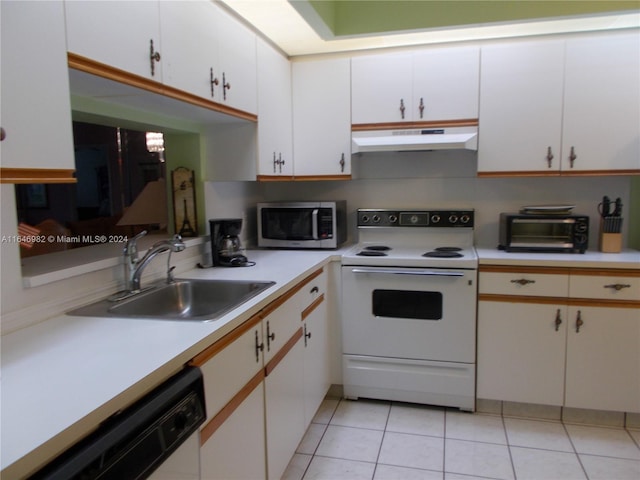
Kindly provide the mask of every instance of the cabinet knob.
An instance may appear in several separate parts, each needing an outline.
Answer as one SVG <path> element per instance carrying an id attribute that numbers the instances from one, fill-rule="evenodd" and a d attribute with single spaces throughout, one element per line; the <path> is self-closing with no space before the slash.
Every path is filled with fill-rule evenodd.
<path id="1" fill-rule="evenodd" d="M 3 141 L 6 137 L 6 132 L 4 128 L 0 127 L 0 141 Z"/>
<path id="2" fill-rule="evenodd" d="M 576 324 L 576 333 L 579 333 L 580 329 L 584 324 L 584 322 L 581 317 L 581 313 L 580 309 L 577 313 Z"/>
<path id="3" fill-rule="evenodd" d="M 213 68 L 210 68 L 210 77 L 211 95 L 212 99 L 214 96 L 214 86 L 215 86 L 219 85 L 219 81 L 217 77 L 214 77 Z"/>
<path id="4" fill-rule="evenodd" d="M 271 350 L 270 349 L 270 343 L 274 341 L 275 339 L 275 333 L 270 331 L 270 325 L 268 320 L 267 323 L 267 351 Z"/>
<path id="5" fill-rule="evenodd" d="M 319 292 L 319 288 L 316 286 L 314 286 L 310 291 L 311 294 L 317 293 Z"/>
<path id="6" fill-rule="evenodd" d="M 155 74 L 155 62 L 159 62 L 161 59 L 160 53 L 154 50 L 154 46 L 152 38 L 150 41 L 150 59 L 151 75 L 154 76 Z"/>
<path id="7" fill-rule="evenodd" d="M 342 153 L 341 156 L 341 158 L 339 162 L 341 168 L 341 172 L 344 172 L 345 164 L 345 160 L 344 153 Z"/>
<path id="8" fill-rule="evenodd" d="M 547 154 L 546 159 L 548 164 L 548 168 L 552 168 L 552 161 L 554 157 L 551 146 L 548 146 Z"/>
<path id="9" fill-rule="evenodd" d="M 570 162 L 570 168 L 572 168 L 574 167 L 574 163 L 577 158 L 577 156 L 575 153 L 574 145 L 573 147 L 572 145 L 570 152 L 569 158 Z"/>
<path id="10" fill-rule="evenodd" d="M 420 119 L 424 118 L 423 117 L 424 108 L 425 108 L 423 99 L 422 97 L 420 98 L 419 111 Z"/>
<path id="11" fill-rule="evenodd" d="M 229 82 L 226 81 L 226 77 L 224 71 L 223 73 L 223 79 L 222 83 L 223 89 L 223 99 L 226 100 L 226 91 L 229 90 L 230 90 L 231 86 Z"/>
<path id="12" fill-rule="evenodd" d="M 554 322 L 555 326 L 555 331 L 559 331 L 559 328 L 562 323 L 561 315 L 561 311 L 559 308 L 557 311 L 556 317 Z"/>
<path id="13" fill-rule="evenodd" d="M 618 284 L 613 284 L 605 285 L 604 288 L 609 288 L 619 291 L 625 288 L 629 288 L 632 286 L 629 284 L 624 284 L 616 283 Z"/>
<path id="14" fill-rule="evenodd" d="M 400 100 L 400 105 L 399 109 L 401 113 L 401 118 L 404 119 L 405 117 L 405 107 L 403 99 Z"/>
<path id="15" fill-rule="evenodd" d="M 535 280 L 531 280 L 523 278 L 519 279 L 515 279 L 511 280 L 511 283 L 515 283 L 520 285 L 523 286 L 528 285 L 526 284 L 531 284 L 535 283 Z"/>

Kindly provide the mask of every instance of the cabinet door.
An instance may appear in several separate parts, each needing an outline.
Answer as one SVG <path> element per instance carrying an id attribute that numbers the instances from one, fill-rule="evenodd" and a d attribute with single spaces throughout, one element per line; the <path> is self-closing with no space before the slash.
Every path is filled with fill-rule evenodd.
<path id="1" fill-rule="evenodd" d="M 348 59 L 339 58 L 326 60 L 294 62 L 292 66 L 293 78 L 293 132 L 294 176 L 332 175 L 347 176 L 351 174 L 350 66 Z"/>
<path id="2" fill-rule="evenodd" d="M 103 1 L 65 1 L 67 47 L 69 51 L 128 72 L 162 82 L 162 57 L 163 53 L 160 36 L 159 4 L 155 1 L 121 2 Z M 160 52 L 160 61 L 151 61 L 151 41 L 155 52 Z"/>
<path id="3" fill-rule="evenodd" d="M 323 295 L 313 302 L 303 314 L 304 342 L 304 399 L 305 426 L 309 425 L 328 391 L 330 386 L 330 363 L 329 340 L 329 328 L 327 304 Z"/>
<path id="4" fill-rule="evenodd" d="M 263 383 L 260 383 L 232 414 L 201 447 L 200 453 L 201 473 L 202 480 L 260 479 L 266 478 L 266 463 L 264 417 L 264 396 Z"/>
<path id="5" fill-rule="evenodd" d="M 565 351 L 567 314 L 567 307 L 563 305 L 526 303 L 479 301 L 478 313 L 477 398 L 554 405 L 562 405 L 564 396 Z M 556 325 L 556 318 L 563 322 Z"/>
<path id="6" fill-rule="evenodd" d="M 162 56 L 164 83 L 176 88 L 213 101 L 222 101 L 221 72 L 213 71 L 213 67 L 219 65 L 219 50 L 217 30 L 218 18 L 218 10 L 209 0 L 198 1 L 160 1 L 160 15 L 163 51 Z M 219 81 L 217 85 L 211 83 L 212 76 Z"/>
<path id="7" fill-rule="evenodd" d="M 258 175 L 274 175 L 293 176 L 293 169 L 291 74 L 291 67 L 288 59 L 282 55 L 264 41 L 258 38 L 258 69 L 260 73 L 258 80 Z"/>
<path id="8" fill-rule="evenodd" d="M 429 121 L 478 118 L 480 51 L 478 47 L 466 48 L 440 48 L 415 52 L 413 56 L 413 95 L 411 119 Z"/>
<path id="9" fill-rule="evenodd" d="M 63 3 L 58 1 L 44 2 L 0 2 L 1 16 L 1 93 L 2 111 L 1 126 L 7 136 L 0 144 L 3 168 L 75 169 L 67 61 L 65 42 Z"/>
<path id="10" fill-rule="evenodd" d="M 500 171 L 519 172 L 525 171 L 546 172 L 558 172 L 560 167 L 564 54 L 564 42 L 559 40 L 520 42 L 482 47 L 480 85 L 480 100 L 478 166 L 478 172 L 496 172 Z M 549 151 L 554 158 L 548 160 Z"/>
<path id="11" fill-rule="evenodd" d="M 256 60 L 256 35 L 250 30 L 225 11 L 219 8 L 218 13 L 220 20 L 218 25 L 219 49 L 220 64 L 217 70 L 221 88 L 222 92 L 222 102 L 230 106 L 249 113 L 257 113 L 257 83 Z"/>
<path id="12" fill-rule="evenodd" d="M 301 330 L 298 330 L 298 335 L 292 337 L 296 343 L 286 349 L 283 357 L 271 371 L 267 363 L 268 374 L 265 379 L 265 403 L 267 450 L 268 479 L 280 479 L 304 434 L 305 428 L 304 420 L 303 363 L 304 349 Z"/>
<path id="13" fill-rule="evenodd" d="M 569 171 L 586 170 L 610 171 L 640 168 L 640 37 L 637 32 L 601 35 L 567 40 L 564 107 L 562 168 Z M 572 147 L 576 160 L 570 161 Z"/>
<path id="14" fill-rule="evenodd" d="M 353 124 L 370 123 L 382 123 L 408 121 L 412 119 L 414 108 L 411 104 L 413 96 L 412 89 L 412 56 L 409 52 L 401 54 L 389 54 L 354 57 L 351 61 L 352 120 Z M 404 114 L 401 108 L 401 102 L 404 107 Z M 317 81 L 322 81 L 325 77 Z"/>
<path id="15" fill-rule="evenodd" d="M 636 308 L 570 306 L 569 314 L 567 353 L 566 392 L 565 405 L 570 407 L 631 412 L 640 412 L 640 317 Z"/>

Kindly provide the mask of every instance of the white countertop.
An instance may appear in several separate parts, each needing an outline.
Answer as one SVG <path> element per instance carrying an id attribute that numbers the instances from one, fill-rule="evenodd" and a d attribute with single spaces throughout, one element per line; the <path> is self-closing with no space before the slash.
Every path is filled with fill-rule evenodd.
<path id="1" fill-rule="evenodd" d="M 253 267 L 194 269 L 179 278 L 222 278 L 232 280 L 271 280 L 276 284 L 216 321 L 205 323 L 201 322 L 61 316 L 7 335 L 2 338 L 0 386 L 1 390 L 2 428 L 1 468 L 3 478 L 18 478 L 43 465 L 111 415 L 130 404 L 174 373 L 198 353 L 250 317 L 290 287 L 320 266 L 340 256 L 336 251 L 268 251 L 249 251 L 248 257 L 257 264 Z"/>
<path id="2" fill-rule="evenodd" d="M 480 265 L 515 265 L 584 268 L 623 269 L 640 269 L 640 251 L 634 250 L 624 250 L 619 253 L 604 253 L 596 251 L 588 251 L 583 254 L 575 253 L 537 253 L 507 252 L 494 248 L 476 247 Z"/>
<path id="3" fill-rule="evenodd" d="M 2 429 L 1 467 L 3 479 L 21 477 L 46 463 L 115 412 L 127 406 L 177 371 L 195 355 L 240 324 L 318 267 L 340 258 L 342 251 L 305 251 L 257 250 L 248 252 L 249 259 L 256 262 L 255 267 L 195 269 L 178 277 L 183 278 L 222 278 L 232 280 L 275 280 L 275 285 L 219 319 L 210 323 L 177 321 L 60 316 L 2 337 L 1 389 Z M 488 248 L 478 248 L 480 264 L 589 267 L 610 268 L 640 268 L 640 251 L 628 251 L 618 254 L 591 252 L 583 254 L 532 254 L 510 253 Z"/>

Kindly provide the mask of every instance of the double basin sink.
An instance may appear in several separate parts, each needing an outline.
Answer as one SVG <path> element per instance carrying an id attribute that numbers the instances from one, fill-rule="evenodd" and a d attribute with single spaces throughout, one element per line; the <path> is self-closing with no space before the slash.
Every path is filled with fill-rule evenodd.
<path id="1" fill-rule="evenodd" d="M 217 319 L 276 283 L 265 281 L 241 281 L 219 280 L 189 279 L 177 279 L 170 283 L 159 284 L 139 293 L 131 295 L 120 300 L 106 299 L 68 312 L 69 315 L 82 316 L 141 318 L 175 320 L 210 321 Z"/>

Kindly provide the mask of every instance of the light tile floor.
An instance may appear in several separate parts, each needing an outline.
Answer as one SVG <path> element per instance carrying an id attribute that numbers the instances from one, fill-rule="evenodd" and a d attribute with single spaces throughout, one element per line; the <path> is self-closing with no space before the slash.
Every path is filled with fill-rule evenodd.
<path id="1" fill-rule="evenodd" d="M 567 424 L 561 422 L 465 413 L 458 410 L 383 401 L 325 399 L 285 472 L 285 480 L 316 479 L 339 480 L 436 480 L 513 479 L 567 480 L 573 479 L 640 480 L 640 430 Z"/>

